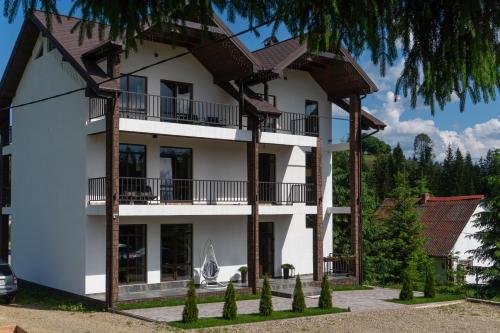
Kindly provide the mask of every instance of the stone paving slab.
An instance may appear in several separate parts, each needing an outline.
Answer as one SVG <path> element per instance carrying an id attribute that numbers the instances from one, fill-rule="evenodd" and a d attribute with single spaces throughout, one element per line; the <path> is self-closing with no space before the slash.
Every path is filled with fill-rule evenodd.
<path id="1" fill-rule="evenodd" d="M 341 291 L 332 293 L 333 306 L 344 308 L 350 307 L 352 311 L 363 311 L 385 309 L 400 308 L 406 305 L 384 301 L 384 300 L 397 298 L 400 290 L 377 288 L 371 290 Z M 147 318 L 156 321 L 167 322 L 181 320 L 182 314 L 183 306 L 174 306 L 170 307 L 165 307 L 142 309 L 128 310 L 123 312 Z M 198 304 L 199 313 L 199 317 L 220 317 L 223 309 L 223 303 Z M 259 300 L 237 301 L 238 313 L 243 314 L 258 313 Z M 273 297 L 273 306 L 274 310 L 287 310 L 291 309 L 292 300 L 288 298 L 277 297 Z M 306 297 L 306 303 L 308 307 L 316 307 L 318 302 L 317 297 Z M 416 292 L 414 296 L 421 296 L 422 293 Z"/>

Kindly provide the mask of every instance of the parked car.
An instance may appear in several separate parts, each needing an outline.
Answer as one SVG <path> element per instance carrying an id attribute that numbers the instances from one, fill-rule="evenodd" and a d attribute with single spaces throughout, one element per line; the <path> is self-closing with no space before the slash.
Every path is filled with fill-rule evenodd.
<path id="1" fill-rule="evenodd" d="M 8 263 L 0 263 L 0 299 L 2 299 L 8 304 L 14 301 L 15 297 L 17 293 L 17 279 Z"/>

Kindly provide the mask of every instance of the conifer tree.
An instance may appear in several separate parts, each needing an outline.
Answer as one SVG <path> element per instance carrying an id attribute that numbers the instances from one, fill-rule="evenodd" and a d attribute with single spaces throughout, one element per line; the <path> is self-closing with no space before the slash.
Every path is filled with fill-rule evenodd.
<path id="1" fill-rule="evenodd" d="M 411 270 L 407 269 L 403 271 L 402 276 L 402 287 L 399 295 L 399 299 L 402 300 L 409 300 L 413 299 L 413 276 L 410 271 Z"/>
<path id="2" fill-rule="evenodd" d="M 272 297 L 272 293 L 267 274 L 264 277 L 263 286 L 261 292 L 260 302 L 259 307 L 259 311 L 260 315 L 265 316 L 271 316 L 273 312 Z"/>
<path id="3" fill-rule="evenodd" d="M 332 297 L 330 289 L 330 286 L 327 275 L 325 274 L 322 279 L 321 288 L 321 292 L 318 303 L 318 307 L 321 308 L 332 308 Z"/>
<path id="4" fill-rule="evenodd" d="M 306 307 L 305 300 L 300 277 L 300 274 L 297 274 L 296 278 L 294 291 L 293 294 L 292 311 L 295 312 L 304 312 Z"/>
<path id="5" fill-rule="evenodd" d="M 445 158 L 443 162 L 440 183 L 440 191 L 439 195 L 444 196 L 449 196 L 454 195 L 454 174 L 453 169 L 454 159 L 453 152 L 450 145 L 449 145 L 446 152 Z"/>
<path id="6" fill-rule="evenodd" d="M 456 152 L 455 153 L 455 158 L 453 164 L 453 191 L 454 195 L 463 195 L 464 193 L 463 185 L 464 183 L 464 159 L 460 149 L 457 148 Z"/>
<path id="7" fill-rule="evenodd" d="M 429 262 L 425 265 L 425 269 L 426 267 L 425 276 L 424 297 L 433 298 L 435 297 L 435 280 L 434 271 L 431 263 Z"/>
<path id="8" fill-rule="evenodd" d="M 182 315 L 182 321 L 186 323 L 194 322 L 198 320 L 198 316 L 197 299 L 196 294 L 195 285 L 193 280 L 191 280 L 189 284 L 188 289 L 186 300 Z"/>
<path id="9" fill-rule="evenodd" d="M 231 281 L 229 283 L 226 290 L 224 298 L 225 301 L 223 309 L 223 313 L 222 317 L 225 319 L 232 320 L 236 319 L 237 315 L 236 293 L 233 285 Z"/>

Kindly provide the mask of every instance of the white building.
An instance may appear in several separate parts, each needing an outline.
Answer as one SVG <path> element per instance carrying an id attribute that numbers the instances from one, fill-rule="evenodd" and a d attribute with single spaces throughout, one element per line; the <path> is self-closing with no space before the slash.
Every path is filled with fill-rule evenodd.
<path id="1" fill-rule="evenodd" d="M 77 19 L 52 20 L 53 30 L 46 29 L 44 15 L 39 12 L 25 21 L 0 85 L 0 108 L 21 104 L 74 90 L 70 94 L 1 112 L 3 167 L 1 180 L 3 199 L 1 238 L 4 254 L 8 237 L 5 221 L 12 219 L 12 265 L 20 279 L 81 295 L 91 295 L 107 292 L 108 304 L 117 300 L 119 291 L 126 292 L 131 285 L 143 288 L 167 288 L 192 278 L 199 284 L 204 246 L 212 240 L 220 269 L 219 281 L 239 279 L 238 267 L 249 266 L 249 287 L 255 289 L 261 275 L 281 276 L 281 263 L 292 263 L 299 274 L 313 274 L 317 280 L 324 271 L 324 260 L 332 251 L 332 213 L 352 213 L 354 259 L 347 272 L 349 281 L 356 282 L 359 276 L 359 205 L 355 199 L 350 207 L 332 207 L 331 151 L 351 148 L 353 198 L 358 198 L 361 129 L 382 129 L 385 125 L 360 109 L 360 96 L 376 91 L 376 87 L 348 54 L 311 54 L 293 38 L 251 53 L 236 38 L 214 41 L 233 34 L 215 17 L 207 46 L 199 47 L 200 25 L 189 21 L 186 36 L 179 36 L 175 48 L 170 45 L 173 34 L 152 28 L 144 34 L 145 42 L 127 56 L 119 43 L 99 40 L 97 32 L 79 46 L 77 36 L 69 33 Z M 332 144 L 332 106 L 334 102 L 350 113 L 351 144 Z M 190 53 L 114 80 L 148 64 L 186 52 Z M 7 139 L 10 122 L 12 126 L 12 141 Z"/>

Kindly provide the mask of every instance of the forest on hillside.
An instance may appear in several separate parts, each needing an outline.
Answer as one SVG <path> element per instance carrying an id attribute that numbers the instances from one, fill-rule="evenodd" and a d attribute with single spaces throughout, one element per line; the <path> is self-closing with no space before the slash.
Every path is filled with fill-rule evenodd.
<path id="1" fill-rule="evenodd" d="M 417 243 L 414 248 L 421 248 L 422 241 L 418 235 L 418 229 L 399 230 L 395 226 L 382 223 L 376 219 L 376 212 L 384 198 L 398 197 L 403 190 L 404 195 L 416 197 L 424 193 L 429 193 L 434 196 L 449 196 L 482 194 L 488 197 L 494 195 L 488 181 L 490 176 L 500 176 L 500 149 L 491 150 L 477 161 L 473 161 L 469 152 L 463 152 L 459 149 L 453 150 L 449 145 L 444 161 L 436 161 L 432 140 L 425 134 L 418 134 L 414 140 L 413 156 L 405 156 L 399 144 L 393 148 L 373 135 L 362 140 L 363 159 L 362 168 L 362 208 L 363 268 L 365 281 L 378 281 L 383 280 L 398 281 L 403 264 L 397 255 L 400 251 L 399 246 L 402 234 Z M 333 153 L 333 194 L 334 206 L 349 206 L 349 151 Z M 333 222 L 334 243 L 333 253 L 342 255 L 350 253 L 350 219 L 348 215 L 335 215 Z"/>

